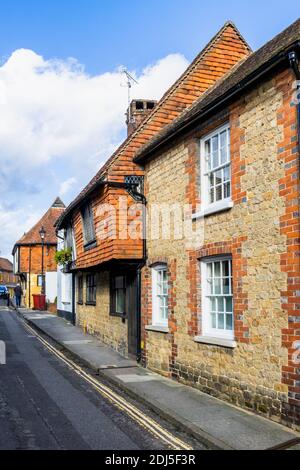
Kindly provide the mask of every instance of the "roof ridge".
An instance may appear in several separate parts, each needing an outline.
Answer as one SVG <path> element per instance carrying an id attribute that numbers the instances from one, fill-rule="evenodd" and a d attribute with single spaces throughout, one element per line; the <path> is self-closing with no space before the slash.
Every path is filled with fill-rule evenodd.
<path id="1" fill-rule="evenodd" d="M 87 185 L 82 189 L 78 195 L 69 205 L 66 209 L 66 214 L 68 214 L 76 205 L 77 200 L 80 200 L 84 195 L 90 184 L 94 181 L 94 184 L 101 180 L 103 176 L 109 172 L 109 170 L 114 163 L 122 154 L 136 137 L 149 123 L 155 115 L 163 106 L 167 100 L 175 94 L 178 89 L 190 74 L 192 74 L 199 64 L 211 50 L 222 36 L 223 32 L 229 27 L 233 28 L 244 44 L 250 55 L 252 50 L 241 34 L 240 32 L 233 22 L 229 20 L 224 23 L 224 24 L 210 40 L 201 50 L 177 80 L 169 88 L 160 99 L 155 107 L 143 122 L 139 125 L 135 131 L 122 142 L 111 156 L 106 161 Z"/>
<path id="2" fill-rule="evenodd" d="M 236 73 L 244 66 L 246 62 L 253 60 L 253 56 L 259 55 L 273 43 L 277 43 L 279 38 L 284 37 L 286 33 L 293 29 L 298 22 L 300 28 L 300 17 L 290 25 L 272 38 L 255 51 L 242 59 L 238 62 L 226 73 L 215 82 L 215 84 L 208 89 L 196 99 L 193 104 L 181 112 L 172 122 L 168 124 L 142 146 L 136 153 L 135 161 L 138 162 L 142 159 L 145 152 L 153 150 L 153 144 L 155 145 L 156 141 L 158 142 L 167 135 L 174 125 L 180 125 L 181 121 L 184 121 L 185 117 L 189 115 L 193 116 L 193 110 L 199 106 L 203 102 L 221 86 L 223 82 L 226 82 L 230 77 Z M 256 69 L 262 65 L 260 64 L 256 65 Z M 279 46 L 277 53 L 282 49 Z"/>
<path id="3" fill-rule="evenodd" d="M 236 26 L 233 21 L 229 20 L 224 23 L 224 24 L 219 30 L 202 49 L 188 66 L 186 69 L 170 88 L 166 91 L 150 114 L 147 117 L 137 128 L 130 136 L 129 140 L 126 139 L 123 144 L 129 145 L 131 141 L 149 122 L 151 119 L 162 106 L 165 102 L 179 87 L 190 73 L 195 70 L 200 60 L 201 60 L 207 55 L 226 29 L 229 26 L 233 27 L 244 43 L 248 49 L 251 54 L 253 51 Z M 124 150 L 121 145 L 112 156 L 116 158 L 119 152 Z M 114 159 L 110 162 L 113 163 Z M 101 169 L 98 171 L 101 172 Z"/>

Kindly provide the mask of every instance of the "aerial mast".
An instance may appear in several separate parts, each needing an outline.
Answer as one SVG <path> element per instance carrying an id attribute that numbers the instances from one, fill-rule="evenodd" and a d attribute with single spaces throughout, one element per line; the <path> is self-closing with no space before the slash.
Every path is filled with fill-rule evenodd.
<path id="1" fill-rule="evenodd" d="M 124 68 L 123 72 L 126 78 L 126 83 L 128 90 L 128 122 L 130 123 L 132 122 L 131 109 L 130 104 L 131 106 L 131 89 L 133 85 L 134 84 L 138 84 L 137 80 L 125 69 Z"/>

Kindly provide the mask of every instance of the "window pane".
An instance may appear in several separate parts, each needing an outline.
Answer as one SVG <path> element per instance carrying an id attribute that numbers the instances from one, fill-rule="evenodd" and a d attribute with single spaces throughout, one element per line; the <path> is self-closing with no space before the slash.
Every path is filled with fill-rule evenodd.
<path id="1" fill-rule="evenodd" d="M 212 313 L 211 316 L 211 327 L 215 329 L 217 328 L 216 318 L 216 314 L 214 313 Z"/>
<path id="2" fill-rule="evenodd" d="M 125 313 L 125 293 L 123 289 L 117 289 L 116 292 L 116 313 Z"/>
<path id="3" fill-rule="evenodd" d="M 124 276 L 117 276 L 115 279 L 115 288 L 118 289 L 123 289 L 125 286 L 124 280 Z"/>
<path id="4" fill-rule="evenodd" d="M 217 134 L 216 136 L 212 137 L 212 151 L 214 152 L 218 151 L 219 143 L 219 139 Z"/>
<path id="5" fill-rule="evenodd" d="M 230 198 L 231 196 L 231 185 L 229 181 L 228 183 L 224 184 L 224 198 Z"/>
<path id="6" fill-rule="evenodd" d="M 210 301 L 210 306 L 211 312 L 216 312 L 216 300 L 215 298 L 211 298 Z"/>
<path id="7" fill-rule="evenodd" d="M 229 261 L 223 261 L 222 264 L 222 276 L 225 277 L 229 277 Z"/>
<path id="8" fill-rule="evenodd" d="M 223 173 L 223 181 L 225 182 L 230 180 L 231 178 L 230 166 L 226 166 L 225 168 L 224 166 Z"/>
<path id="9" fill-rule="evenodd" d="M 221 277 L 221 263 L 219 262 L 215 262 L 214 265 L 214 277 Z"/>
<path id="10" fill-rule="evenodd" d="M 207 170 L 211 169 L 211 147 L 210 140 L 209 140 L 205 142 L 205 154 L 206 166 Z"/>
<path id="11" fill-rule="evenodd" d="M 230 280 L 229 278 L 225 278 L 224 280 L 223 278 L 223 294 L 226 294 L 224 295 L 230 294 Z"/>
<path id="12" fill-rule="evenodd" d="M 207 276 L 208 278 L 212 278 L 213 274 L 212 269 L 212 263 L 207 263 Z"/>
<path id="13" fill-rule="evenodd" d="M 232 330 L 233 328 L 233 318 L 232 314 L 227 314 L 226 317 L 226 329 L 228 330 Z"/>
<path id="14" fill-rule="evenodd" d="M 224 299 L 225 298 L 222 297 L 218 298 L 218 312 L 221 313 L 219 312 L 224 312 Z"/>
<path id="15" fill-rule="evenodd" d="M 223 199 L 222 190 L 222 184 L 221 186 L 217 186 L 216 189 L 216 201 L 219 201 Z"/>
<path id="16" fill-rule="evenodd" d="M 220 134 L 220 146 L 221 146 L 220 150 L 221 160 L 221 164 L 223 164 L 227 162 L 228 157 L 228 153 L 227 136 L 227 130 Z"/>
<path id="17" fill-rule="evenodd" d="M 221 185 L 223 181 L 222 170 L 219 170 L 215 172 L 215 185 L 218 186 L 216 185 Z"/>
<path id="18" fill-rule="evenodd" d="M 214 291 L 215 295 L 220 295 L 221 293 L 221 280 L 220 278 L 216 278 L 214 281 Z"/>
<path id="19" fill-rule="evenodd" d="M 227 297 L 226 300 L 226 312 L 228 313 L 232 313 L 233 311 L 233 302 L 232 297 Z"/>
<path id="20" fill-rule="evenodd" d="M 223 329 L 225 328 L 224 319 L 224 314 L 218 314 L 218 327 L 219 329 Z"/>

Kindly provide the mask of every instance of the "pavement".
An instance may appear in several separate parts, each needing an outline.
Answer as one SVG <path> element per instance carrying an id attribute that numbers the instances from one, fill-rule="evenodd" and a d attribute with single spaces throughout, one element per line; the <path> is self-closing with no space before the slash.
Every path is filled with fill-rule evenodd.
<path id="1" fill-rule="evenodd" d="M 46 335 L 92 369 L 136 400 L 146 405 L 160 417 L 168 421 L 209 448 L 227 450 L 263 450 L 300 437 L 300 434 L 260 416 L 241 409 L 189 387 L 163 377 L 139 366 L 135 361 L 124 358 L 94 337 L 85 333 L 79 328 L 60 318 L 46 312 L 34 312 L 30 310 L 20 309 L 20 313 L 26 321 L 37 330 Z M 300 450 L 299 444 L 293 448 Z"/>
<path id="2" fill-rule="evenodd" d="M 90 383 L 48 350 L 33 334 L 26 329 L 23 321 L 16 313 L 5 307 L 0 307 L 0 340 L 6 343 L 6 364 L 0 364 L 0 450 L 99 450 L 114 451 L 153 450 L 159 451 L 169 449 L 165 442 L 129 416 L 126 412 L 122 411 L 95 389 Z M 127 397 L 123 399 L 126 404 L 131 401 Z M 122 399 L 124 394 L 119 393 L 118 398 Z M 154 418 L 150 412 L 145 416 Z M 168 429 L 173 433 L 173 428 L 169 425 Z M 165 426 L 161 419 L 158 424 Z M 94 380 L 104 381 L 98 377 Z"/>

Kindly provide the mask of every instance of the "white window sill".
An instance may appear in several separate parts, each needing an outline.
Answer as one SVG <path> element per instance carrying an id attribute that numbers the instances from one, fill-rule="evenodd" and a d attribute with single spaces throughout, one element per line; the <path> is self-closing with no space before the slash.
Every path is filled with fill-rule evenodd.
<path id="1" fill-rule="evenodd" d="M 216 213 L 225 211 L 231 209 L 234 205 L 232 200 L 224 200 L 206 207 L 206 208 L 197 213 L 192 214 L 192 219 L 194 220 L 208 216 Z"/>
<path id="2" fill-rule="evenodd" d="M 194 339 L 195 342 L 198 343 L 211 345 L 222 346 L 227 348 L 234 349 L 237 347 L 237 342 L 231 339 L 205 336 L 196 336 Z"/>
<path id="3" fill-rule="evenodd" d="M 148 325 L 144 328 L 148 331 L 151 331 L 163 333 L 169 333 L 169 328 L 168 326 L 158 325 Z"/>

